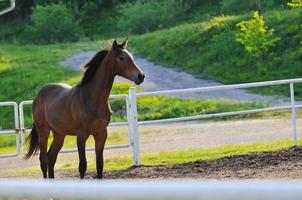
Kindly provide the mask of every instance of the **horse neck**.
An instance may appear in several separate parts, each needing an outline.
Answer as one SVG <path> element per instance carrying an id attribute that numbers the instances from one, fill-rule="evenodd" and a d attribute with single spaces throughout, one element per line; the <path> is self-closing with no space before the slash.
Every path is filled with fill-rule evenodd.
<path id="1" fill-rule="evenodd" d="M 108 101 L 109 97 L 112 87 L 115 75 L 115 74 L 112 70 L 113 68 L 108 60 L 105 59 L 97 71 L 93 78 L 87 85 L 85 88 L 86 92 L 90 99 L 89 100 L 92 106 L 95 106 L 95 108 L 100 109 L 104 108 L 104 106 L 107 106 Z"/>

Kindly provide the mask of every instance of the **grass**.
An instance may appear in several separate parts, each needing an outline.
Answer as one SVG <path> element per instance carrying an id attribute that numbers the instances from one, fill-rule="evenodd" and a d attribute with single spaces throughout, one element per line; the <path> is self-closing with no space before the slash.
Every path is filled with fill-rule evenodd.
<path id="1" fill-rule="evenodd" d="M 229 156 L 233 156 L 244 155 L 254 152 L 271 152 L 289 148 L 293 146 L 293 142 L 290 138 L 285 140 L 280 140 L 272 142 L 259 143 L 236 145 L 230 145 L 200 149 L 192 149 L 186 150 L 170 151 L 155 153 L 144 153 L 141 155 L 142 161 L 142 165 L 150 166 L 163 165 L 171 165 L 195 161 L 198 160 L 213 160 Z M 132 166 L 132 157 L 128 156 L 123 157 L 118 157 L 105 159 L 105 171 L 119 170 L 123 170 L 128 168 Z M 18 175 L 35 174 L 40 173 L 39 166 L 35 167 L 27 168 L 19 170 L 5 170 L 0 172 L 0 175 L 14 174 L 15 175 L 20 174 Z M 66 171 L 70 172 L 77 173 L 78 161 L 76 160 L 70 160 L 70 163 L 61 165 L 56 167 L 56 171 Z M 88 160 L 88 171 L 95 171 L 95 161 Z M 300 138 L 299 143 L 300 145 L 302 141 Z"/>
<path id="2" fill-rule="evenodd" d="M 287 9 L 264 11 L 264 17 L 268 27 L 275 29 L 274 36 L 282 38 L 275 47 L 271 49 L 263 61 L 246 53 L 241 45 L 236 42 L 236 34 L 240 30 L 235 26 L 238 22 L 251 18 L 251 14 L 246 13 L 242 14 L 217 16 L 201 22 L 180 25 L 169 29 L 161 30 L 141 35 L 131 37 L 130 44 L 136 53 L 167 66 L 176 66 L 196 76 L 216 80 L 228 84 L 247 82 L 265 81 L 300 77 L 302 73 L 302 46 L 300 42 L 302 38 L 301 23 L 302 25 L 302 7 L 295 9 Z M 281 86 L 258 88 L 255 91 L 267 94 L 280 94 L 288 96 L 288 86 Z M 302 97 L 302 89 L 301 85 L 297 85 L 295 89 L 297 97 Z"/>
<path id="3" fill-rule="evenodd" d="M 109 132 L 108 137 L 106 143 L 106 145 L 114 145 L 127 144 L 128 142 L 128 136 L 127 129 L 119 128 L 109 128 Z M 16 136 L 14 135 L 6 135 L 0 137 L 0 155 L 2 154 L 15 153 L 16 151 Z M 64 149 L 77 149 L 76 138 L 75 136 L 66 136 L 64 143 Z M 90 136 L 87 141 L 86 144 L 87 147 L 94 147 L 94 140 L 92 136 Z M 48 147 L 50 147 L 53 138 L 51 133 L 49 140 L 48 141 Z"/>

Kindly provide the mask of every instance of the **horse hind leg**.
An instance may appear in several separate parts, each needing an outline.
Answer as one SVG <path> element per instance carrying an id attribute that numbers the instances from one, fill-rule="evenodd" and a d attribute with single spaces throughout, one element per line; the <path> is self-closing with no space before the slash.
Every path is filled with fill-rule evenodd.
<path id="1" fill-rule="evenodd" d="M 40 157 L 39 156 L 40 161 L 40 165 L 43 175 L 44 178 L 47 178 L 47 151 L 48 139 L 50 131 L 50 128 L 47 126 L 42 126 L 36 125 L 36 128 L 39 136 L 38 141 L 39 141 Z"/>
<path id="2" fill-rule="evenodd" d="M 65 135 L 58 134 L 58 133 L 53 130 L 53 140 L 47 155 L 48 167 L 48 177 L 50 178 L 54 178 L 54 166 L 57 159 L 58 154 L 62 147 L 64 142 Z"/>

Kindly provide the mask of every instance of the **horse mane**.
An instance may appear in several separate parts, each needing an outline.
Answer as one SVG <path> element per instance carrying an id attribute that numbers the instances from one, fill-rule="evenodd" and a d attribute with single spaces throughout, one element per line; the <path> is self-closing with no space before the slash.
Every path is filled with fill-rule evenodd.
<path id="1" fill-rule="evenodd" d="M 108 51 L 107 49 L 97 52 L 91 59 L 91 60 L 86 63 L 83 67 L 85 69 L 84 74 L 81 80 L 78 85 L 79 86 L 83 86 L 90 82 L 96 73 L 96 72 L 100 66 L 106 55 L 107 55 Z"/>

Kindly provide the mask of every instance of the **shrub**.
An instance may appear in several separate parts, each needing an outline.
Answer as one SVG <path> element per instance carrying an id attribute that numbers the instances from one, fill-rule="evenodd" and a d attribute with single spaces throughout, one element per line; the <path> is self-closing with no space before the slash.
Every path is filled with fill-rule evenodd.
<path id="1" fill-rule="evenodd" d="M 142 1 L 137 1 L 133 3 L 126 3 L 121 5 L 117 7 L 119 15 L 117 27 L 118 26 L 120 30 L 127 32 L 136 33 L 140 33 L 152 31 L 160 28 L 164 28 L 169 27 L 175 24 L 179 21 L 184 18 L 185 12 L 188 8 L 187 4 L 186 4 L 181 0 L 168 0 L 164 1 L 156 0 L 140 0 Z"/>
<path id="2" fill-rule="evenodd" d="M 261 58 L 268 52 L 271 47 L 274 47 L 276 42 L 280 40 L 281 39 L 277 37 L 273 37 L 273 33 L 274 29 L 268 29 L 262 16 L 259 15 L 258 12 L 254 12 L 253 17 L 254 18 L 248 21 L 243 21 L 237 24 L 237 25 L 240 29 L 240 33 L 236 34 L 236 41 L 241 44 L 244 45 L 245 50 L 252 55 Z"/>
<path id="3" fill-rule="evenodd" d="M 302 7 L 302 0 L 292 0 L 291 3 L 288 3 L 288 6 L 293 7 Z M 302 40 L 300 43 L 302 44 Z M 302 25 L 301 26 L 302 28 Z"/>
<path id="4" fill-rule="evenodd" d="M 231 13 L 241 13 L 254 10 L 257 8 L 257 1 L 253 0 L 222 0 L 221 4 L 221 8 L 222 12 Z M 265 9 L 282 8 L 286 7 L 286 1 L 284 0 L 260 0 L 259 3 L 260 3 L 260 7 Z"/>
<path id="5" fill-rule="evenodd" d="M 69 41 L 74 41 L 78 40 L 81 34 L 79 26 L 73 15 L 71 10 L 64 5 L 60 3 L 58 4 L 51 4 L 43 6 L 41 5 L 34 7 L 33 12 L 31 16 L 31 21 L 32 25 L 26 30 L 29 34 L 29 41 L 36 43 L 47 43 Z"/>
<path id="6" fill-rule="evenodd" d="M 289 3 L 287 4 L 291 7 L 302 7 L 302 0 L 293 0 Z"/>
<path id="7" fill-rule="evenodd" d="M 222 12 L 226 12 L 228 13 L 232 12 L 236 13 L 248 11 L 255 9 L 255 1 L 253 0 L 223 0 L 221 3 L 221 8 Z"/>

